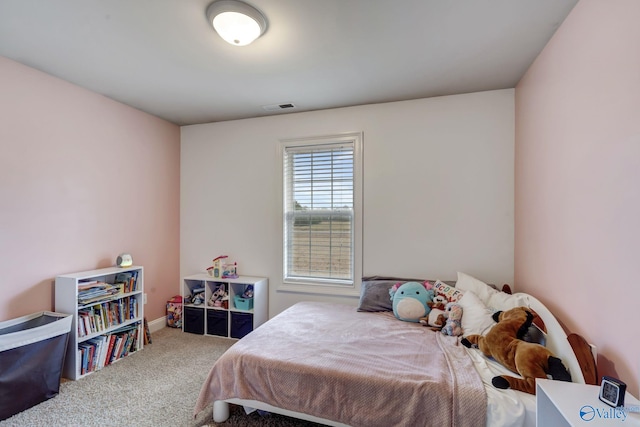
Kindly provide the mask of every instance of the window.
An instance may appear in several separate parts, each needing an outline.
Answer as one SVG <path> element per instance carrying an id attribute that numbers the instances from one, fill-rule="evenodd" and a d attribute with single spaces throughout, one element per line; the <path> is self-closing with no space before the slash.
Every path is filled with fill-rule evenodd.
<path id="1" fill-rule="evenodd" d="M 291 140 L 282 142 L 284 220 L 283 229 L 284 283 L 300 285 L 313 285 L 354 288 L 361 271 L 360 241 L 361 237 L 361 161 L 361 133 L 301 140 Z"/>

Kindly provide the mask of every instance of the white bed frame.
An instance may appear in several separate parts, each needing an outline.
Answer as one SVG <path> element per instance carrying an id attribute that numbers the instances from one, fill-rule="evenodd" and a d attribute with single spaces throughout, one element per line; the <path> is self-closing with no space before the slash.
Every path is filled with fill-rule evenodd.
<path id="1" fill-rule="evenodd" d="M 213 407 L 213 418 L 215 422 L 225 422 L 229 417 L 229 404 L 236 404 L 248 408 L 266 411 L 299 419 L 336 427 L 349 427 L 348 425 L 330 420 L 321 418 L 306 414 L 275 407 L 265 403 L 253 400 L 238 399 L 235 398 L 222 401 L 215 401 Z"/>
<path id="2" fill-rule="evenodd" d="M 543 321 L 547 330 L 546 341 L 546 347 L 562 360 L 565 366 L 569 371 L 572 378 L 572 382 L 577 383 L 584 384 L 585 380 L 578 360 L 567 338 L 567 335 L 562 327 L 553 314 L 536 298 L 530 295 L 522 293 L 517 293 L 513 294 L 521 297 L 526 296 L 529 302 L 529 307 L 537 313 Z M 344 427 L 349 427 L 348 425 L 302 413 L 291 411 L 273 406 L 263 402 L 251 400 L 233 398 L 233 399 L 215 401 L 213 405 L 213 418 L 215 422 L 225 422 L 229 417 L 229 404 L 235 404 L 249 408 L 256 409 L 304 420 L 324 424 L 329 426 Z M 592 351 L 595 361 L 595 347 L 592 346 Z"/>
<path id="3" fill-rule="evenodd" d="M 571 374 L 572 382 L 576 383 L 585 384 L 585 380 L 578 360 L 563 328 L 552 313 L 537 299 L 530 295 L 522 293 L 515 294 L 516 295 L 525 295 L 529 301 L 529 307 L 534 310 L 542 319 L 547 330 L 546 343 L 546 347 L 560 359 Z M 591 346 L 595 361 L 595 347 Z"/>

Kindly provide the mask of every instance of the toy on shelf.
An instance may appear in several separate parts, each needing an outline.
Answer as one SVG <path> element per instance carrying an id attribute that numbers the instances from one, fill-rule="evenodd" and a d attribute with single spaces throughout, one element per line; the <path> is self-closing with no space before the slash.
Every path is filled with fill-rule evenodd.
<path id="1" fill-rule="evenodd" d="M 254 289 L 253 285 L 247 285 L 242 295 L 242 298 L 253 298 L 254 293 Z"/>
<path id="2" fill-rule="evenodd" d="M 222 277 L 223 267 L 223 262 L 229 257 L 225 255 L 221 255 L 223 256 L 218 256 L 217 258 L 213 259 L 211 267 L 207 268 L 207 271 L 209 275 L 216 278 L 220 278 Z"/>
<path id="3" fill-rule="evenodd" d="M 237 269 L 237 262 L 231 262 L 225 254 L 214 259 L 211 266 L 207 268 L 207 273 L 211 276 L 215 278 L 238 278 Z"/>
<path id="4" fill-rule="evenodd" d="M 223 270 L 222 277 L 225 278 L 237 278 L 239 277 L 237 273 L 237 263 L 235 262 L 230 262 L 228 263 L 224 263 L 223 266 Z"/>
<path id="5" fill-rule="evenodd" d="M 184 300 L 184 304 L 188 304 L 199 305 L 203 304 L 205 300 L 205 293 L 204 286 L 199 286 L 190 290 L 190 295 L 185 295 Z"/>
<path id="6" fill-rule="evenodd" d="M 223 308 L 228 309 L 228 304 L 229 296 L 225 284 L 221 284 L 217 285 L 216 289 L 212 293 L 212 295 L 208 302 L 208 305 L 214 307 L 219 307 Z"/>
<path id="7" fill-rule="evenodd" d="M 205 296 L 204 292 L 200 292 L 193 295 L 192 294 L 191 300 L 191 304 L 195 305 L 199 305 L 203 304 L 205 300 Z"/>

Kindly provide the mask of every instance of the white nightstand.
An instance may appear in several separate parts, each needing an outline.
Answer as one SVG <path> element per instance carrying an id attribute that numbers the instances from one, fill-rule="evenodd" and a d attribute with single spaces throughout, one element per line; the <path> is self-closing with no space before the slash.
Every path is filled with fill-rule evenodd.
<path id="1" fill-rule="evenodd" d="M 640 426 L 640 412 L 632 412 L 610 407 L 598 399 L 600 386 L 571 383 L 567 382 L 538 379 L 536 383 L 536 425 L 542 427 L 551 426 L 555 427 L 564 426 L 607 426 L 611 425 L 630 426 Z M 628 392 L 625 395 L 625 408 L 640 411 L 640 402 Z"/>

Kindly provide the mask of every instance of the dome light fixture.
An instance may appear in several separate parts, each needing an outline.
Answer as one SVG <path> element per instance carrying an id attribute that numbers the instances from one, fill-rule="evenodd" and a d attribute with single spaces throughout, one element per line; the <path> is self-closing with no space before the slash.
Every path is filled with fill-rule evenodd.
<path id="1" fill-rule="evenodd" d="M 251 43 L 265 32 L 267 28 L 267 21 L 265 17 L 259 10 L 248 4 L 238 0 L 220 0 L 212 2 L 207 8 L 206 13 L 207 18 L 221 38 L 233 45 L 238 46 L 244 46 Z"/>

